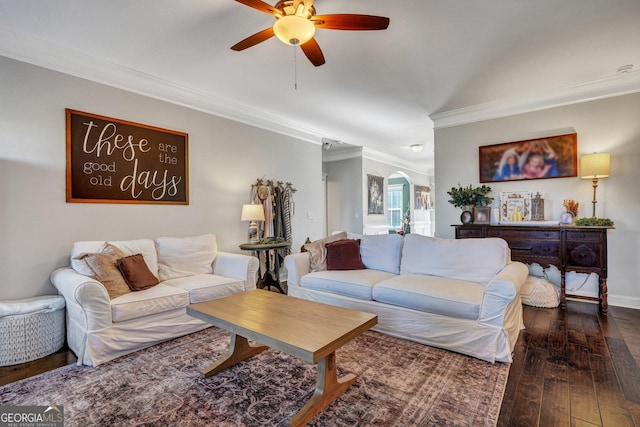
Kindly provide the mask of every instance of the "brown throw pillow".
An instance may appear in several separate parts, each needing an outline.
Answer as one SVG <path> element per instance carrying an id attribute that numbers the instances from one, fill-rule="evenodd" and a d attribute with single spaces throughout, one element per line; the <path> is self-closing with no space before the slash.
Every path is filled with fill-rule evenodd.
<path id="1" fill-rule="evenodd" d="M 327 270 L 358 270 L 366 268 L 362 261 L 360 253 L 360 240 L 343 239 L 325 245 L 327 253 L 326 259 L 327 261 Z"/>
<path id="2" fill-rule="evenodd" d="M 303 246 L 305 250 L 309 252 L 310 262 L 310 270 L 311 272 L 327 270 L 326 259 L 326 251 L 325 244 L 339 240 L 345 239 L 347 236 L 347 232 L 340 232 L 340 233 L 320 239 L 310 243 L 307 243 Z"/>
<path id="3" fill-rule="evenodd" d="M 117 266 L 129 287 L 132 291 L 138 291 L 150 288 L 158 284 L 159 282 L 158 278 L 152 273 L 145 262 L 142 254 L 135 254 L 117 260 Z"/>
<path id="4" fill-rule="evenodd" d="M 100 253 L 91 253 L 83 255 L 79 258 L 84 260 L 88 266 L 93 272 L 97 280 L 101 282 L 105 287 L 109 295 L 110 300 L 116 298 L 131 291 L 116 264 L 117 260 L 125 255 L 120 249 L 110 243 L 106 243 Z"/>

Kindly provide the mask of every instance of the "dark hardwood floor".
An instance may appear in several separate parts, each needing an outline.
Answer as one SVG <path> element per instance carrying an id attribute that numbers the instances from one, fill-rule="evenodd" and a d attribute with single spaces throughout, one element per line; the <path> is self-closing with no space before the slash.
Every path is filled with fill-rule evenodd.
<path id="1" fill-rule="evenodd" d="M 640 310 L 610 307 L 608 316 L 598 315 L 597 305 L 569 300 L 567 310 L 525 307 L 524 313 L 526 330 L 522 331 L 516 347 L 499 419 L 498 426 L 585 426 L 640 426 Z"/>
<path id="2" fill-rule="evenodd" d="M 569 426 L 576 427 L 609 426 L 615 427 L 630 426 L 640 427 L 640 310 L 609 307 L 609 315 L 605 317 L 597 314 L 597 305 L 569 300 L 567 310 L 525 307 L 524 312 L 526 330 L 522 331 L 516 347 L 502 406 L 498 426 Z M 0 368 L 0 386 L 75 362 L 76 358 L 70 351 L 64 349 L 54 354 L 32 362 Z"/>

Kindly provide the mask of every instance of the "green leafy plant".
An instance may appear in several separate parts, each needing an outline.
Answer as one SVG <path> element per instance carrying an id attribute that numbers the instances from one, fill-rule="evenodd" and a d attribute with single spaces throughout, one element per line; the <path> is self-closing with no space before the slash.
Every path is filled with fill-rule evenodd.
<path id="1" fill-rule="evenodd" d="M 574 224 L 578 226 L 614 226 L 614 222 L 609 218 L 587 217 L 583 217 L 585 218 L 580 218 L 576 220 Z"/>
<path id="2" fill-rule="evenodd" d="M 488 206 L 493 201 L 493 197 L 489 197 L 486 195 L 492 191 L 491 187 L 484 185 L 474 188 L 471 184 L 463 188 L 459 183 L 457 187 L 453 187 L 446 193 L 452 198 L 448 201 L 456 207 L 470 206 L 473 205 L 479 207 Z"/>
<path id="3" fill-rule="evenodd" d="M 262 244 L 275 244 L 282 243 L 286 242 L 286 239 L 282 237 L 265 237 L 261 239 L 259 243 Z"/>

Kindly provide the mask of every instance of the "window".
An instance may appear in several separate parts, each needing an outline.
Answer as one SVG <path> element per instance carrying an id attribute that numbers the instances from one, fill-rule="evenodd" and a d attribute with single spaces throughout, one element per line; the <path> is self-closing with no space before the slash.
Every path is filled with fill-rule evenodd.
<path id="1" fill-rule="evenodd" d="M 402 218 L 403 214 L 402 210 L 403 198 L 403 184 L 395 184 L 393 185 L 389 185 L 388 194 L 388 212 L 389 224 L 391 228 L 395 228 L 399 229 L 402 228 Z"/>

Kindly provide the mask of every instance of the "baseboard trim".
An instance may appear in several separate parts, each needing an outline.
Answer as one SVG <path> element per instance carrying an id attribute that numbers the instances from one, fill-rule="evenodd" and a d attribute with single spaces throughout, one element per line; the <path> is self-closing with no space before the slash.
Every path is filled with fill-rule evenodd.
<path id="1" fill-rule="evenodd" d="M 625 296 L 621 295 L 609 294 L 608 297 L 608 302 L 610 306 L 616 306 L 623 307 L 627 308 L 640 309 L 640 297 Z"/>

